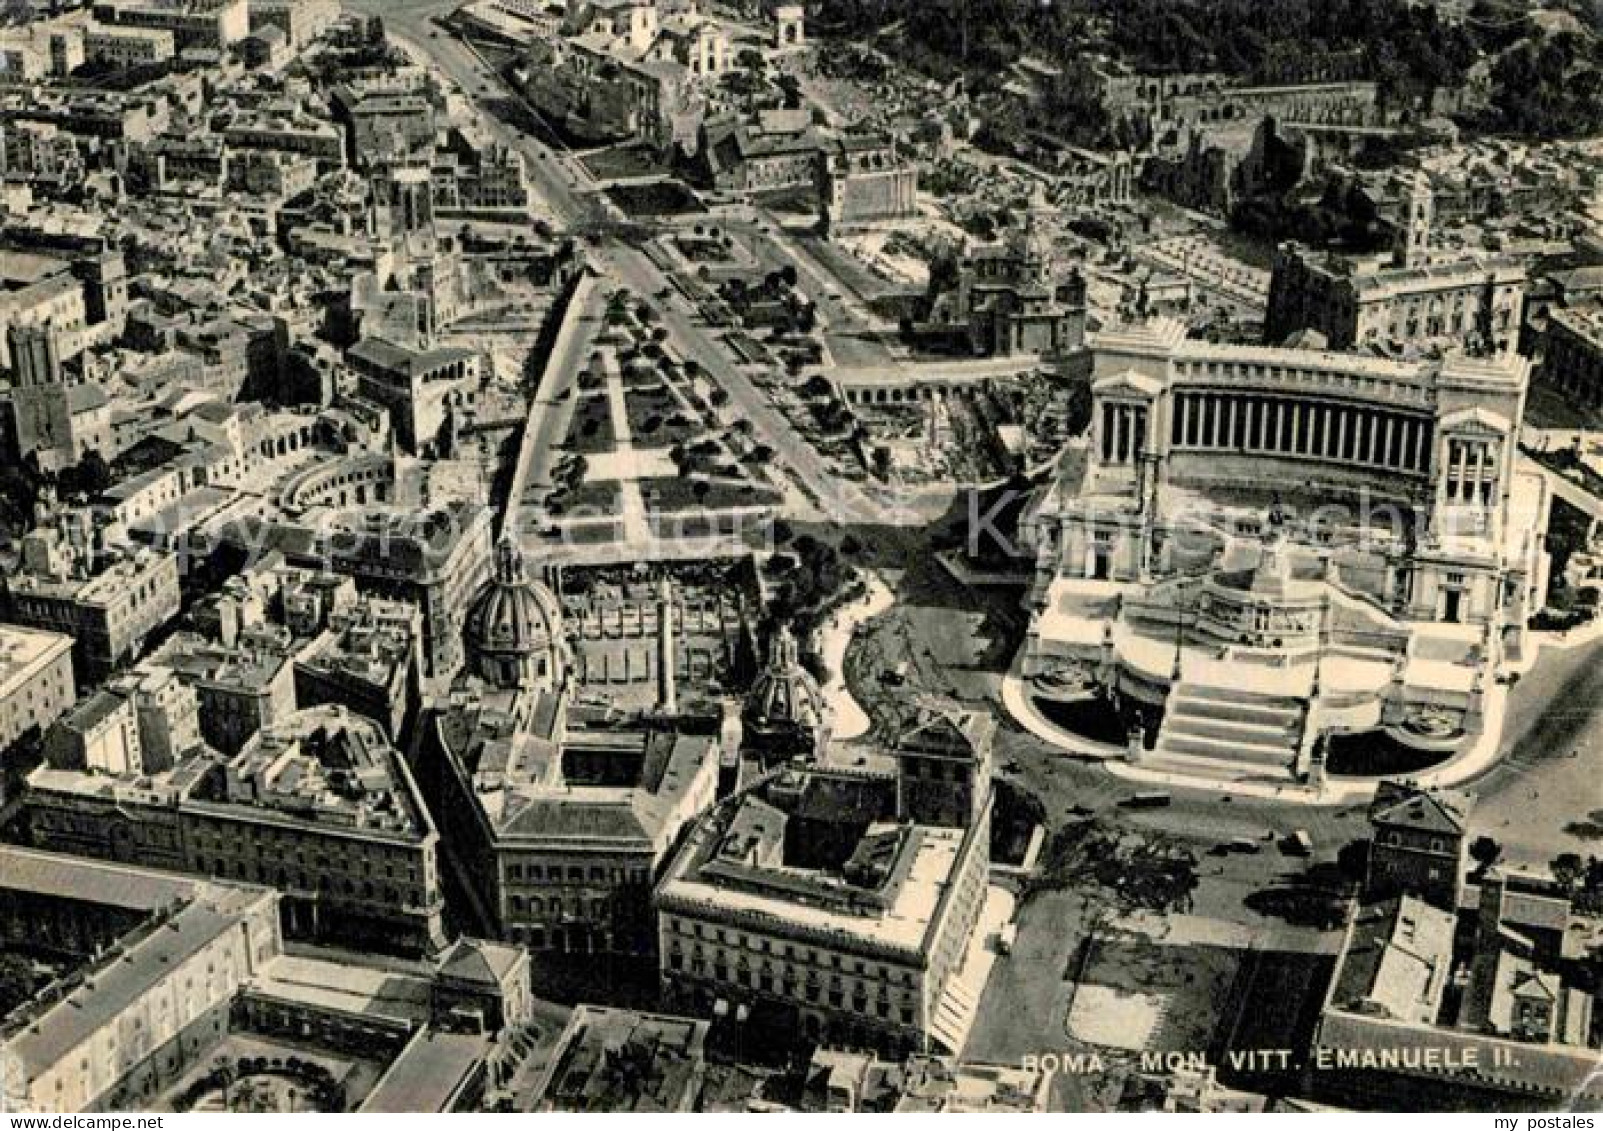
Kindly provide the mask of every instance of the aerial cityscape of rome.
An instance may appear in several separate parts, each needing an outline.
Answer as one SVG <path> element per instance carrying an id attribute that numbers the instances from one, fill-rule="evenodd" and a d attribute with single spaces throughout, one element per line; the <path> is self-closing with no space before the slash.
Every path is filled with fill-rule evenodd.
<path id="1" fill-rule="evenodd" d="M 1594 1128 L 1603 1086 L 1603 0 L 0 0 L 0 1113 L 131 1113 L 148 1121 L 245 1113 L 1549 1113 L 1545 1127 Z"/>

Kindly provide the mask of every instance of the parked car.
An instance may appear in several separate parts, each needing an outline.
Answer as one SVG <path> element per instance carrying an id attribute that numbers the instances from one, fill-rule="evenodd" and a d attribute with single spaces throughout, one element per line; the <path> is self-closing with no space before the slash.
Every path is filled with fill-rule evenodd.
<path id="1" fill-rule="evenodd" d="M 1313 855 L 1314 851 L 1314 844 L 1306 830 L 1298 829 L 1285 838 L 1281 846 L 1283 852 L 1288 855 L 1306 857 Z"/>

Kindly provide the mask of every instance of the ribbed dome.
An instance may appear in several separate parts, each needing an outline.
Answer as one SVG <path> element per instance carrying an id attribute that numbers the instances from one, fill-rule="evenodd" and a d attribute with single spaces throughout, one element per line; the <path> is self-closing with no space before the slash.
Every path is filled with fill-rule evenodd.
<path id="1" fill-rule="evenodd" d="M 564 668 L 565 643 L 559 602 L 546 586 L 529 576 L 521 550 L 510 537 L 497 546 L 495 576 L 471 608 L 467 621 L 466 642 L 482 676 L 501 687 L 529 686 L 542 682 L 552 686 L 559 682 Z"/>
<path id="2" fill-rule="evenodd" d="M 800 663 L 798 643 L 787 627 L 781 626 L 774 637 L 769 663 L 756 680 L 748 696 L 743 713 L 744 725 L 758 736 L 784 734 L 815 734 L 826 724 L 827 706 L 816 680 Z"/>

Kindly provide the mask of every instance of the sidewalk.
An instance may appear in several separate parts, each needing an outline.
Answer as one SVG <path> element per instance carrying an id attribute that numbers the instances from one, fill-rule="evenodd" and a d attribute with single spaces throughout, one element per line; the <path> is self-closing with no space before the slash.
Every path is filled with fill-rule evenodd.
<path id="1" fill-rule="evenodd" d="M 1013 919 L 1017 904 L 1016 897 L 1004 887 L 993 884 L 987 887 L 986 899 L 976 924 L 962 966 L 951 975 L 940 1005 L 946 1007 L 946 1019 L 953 1027 L 947 1035 L 957 1043 L 952 1054 L 961 1055 L 970 1033 L 992 969 L 998 956 L 993 947 L 993 938 L 1002 927 Z"/>
<path id="2" fill-rule="evenodd" d="M 871 720 L 860 704 L 855 700 L 845 682 L 844 659 L 849 644 L 858 627 L 889 609 L 894 602 L 894 594 L 876 572 L 862 571 L 868 592 L 856 602 L 836 611 L 819 631 L 817 648 L 829 679 L 823 691 L 833 713 L 832 738 L 842 740 L 855 739 L 867 734 L 871 727 Z"/>

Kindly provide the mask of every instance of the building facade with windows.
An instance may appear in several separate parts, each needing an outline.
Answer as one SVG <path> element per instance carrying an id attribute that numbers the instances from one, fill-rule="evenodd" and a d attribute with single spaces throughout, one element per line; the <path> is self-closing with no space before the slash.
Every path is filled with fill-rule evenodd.
<path id="1" fill-rule="evenodd" d="M 1409 895 L 1445 912 L 1456 913 L 1460 900 L 1466 856 L 1466 837 L 1475 795 L 1458 791 L 1417 788 L 1404 782 L 1381 781 L 1368 813 L 1372 832 L 1365 888 L 1368 895 L 1378 897 Z"/>
<path id="2" fill-rule="evenodd" d="M 71 638 L 63 634 L 0 623 L 0 760 L 0 802 L 9 800 L 15 790 L 18 776 L 33 767 L 14 762 L 12 748 L 28 734 L 41 735 L 76 702 L 76 684 L 73 671 Z"/>
<path id="3" fill-rule="evenodd" d="M 159 773 L 106 766 L 46 765 L 29 776 L 26 824 L 33 843 L 90 857 L 271 886 L 283 894 L 285 931 L 295 936 L 415 952 L 435 951 L 444 944 L 442 887 L 437 855 L 439 837 L 409 768 L 377 724 L 338 706 L 306 708 L 256 733 L 236 755 L 223 757 L 201 746 Z"/>
<path id="4" fill-rule="evenodd" d="M 77 548 L 54 529 L 41 529 L 24 537 L 22 568 L 6 577 L 5 590 L 10 618 L 18 623 L 72 635 L 81 677 L 87 681 L 103 679 L 120 665 L 136 657 L 150 635 L 177 615 L 181 606 L 177 556 L 143 547 L 117 548 L 99 555 Z"/>
<path id="5" fill-rule="evenodd" d="M 1581 405 L 1595 410 L 1603 408 L 1603 301 L 1595 301 L 1571 308 L 1553 310 L 1549 316 L 1538 376 Z"/>
<path id="6" fill-rule="evenodd" d="M 1498 349 L 1518 338 L 1526 284 L 1526 268 L 1516 259 L 1496 257 L 1378 266 L 1358 264 L 1289 244 L 1278 248 L 1271 277 L 1264 341 L 1277 346 L 1306 331 L 1318 332 L 1328 348 L 1339 350 L 1385 350 L 1395 353 L 1421 352 L 1434 348 L 1458 348 L 1478 334 L 1489 333 Z"/>
<path id="7" fill-rule="evenodd" d="M 813 1038 L 896 1052 L 960 1049 L 965 1031 L 961 1008 L 953 1003 L 986 898 L 991 804 L 989 731 L 944 711 L 925 715 L 914 724 L 923 735 L 897 750 L 896 774 L 799 767 L 783 770 L 724 801 L 697 824 L 657 887 L 659 958 L 664 993 L 687 1010 L 744 1023 L 758 1013 Z M 938 781 L 940 788 L 914 789 L 913 783 Z M 952 807 L 954 797 L 968 803 L 961 814 Z"/>

